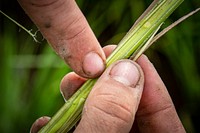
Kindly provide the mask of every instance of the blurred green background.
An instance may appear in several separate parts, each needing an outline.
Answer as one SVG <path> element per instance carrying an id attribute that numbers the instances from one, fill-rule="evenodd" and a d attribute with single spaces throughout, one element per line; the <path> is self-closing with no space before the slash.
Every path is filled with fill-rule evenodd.
<path id="1" fill-rule="evenodd" d="M 35 43 L 31 37 L 20 28 L 2 15 L 0 15 L 0 133 L 29 132 L 32 123 L 38 118 L 45 115 L 52 116 L 64 103 L 59 90 L 59 83 L 63 76 L 71 70 L 53 51 L 38 32 L 38 40 L 42 43 Z M 198 125 L 200 118 L 200 59 L 200 13 L 198 13 L 188 19 L 169 32 L 155 43 L 146 53 L 155 66 L 166 85 L 173 100 L 178 113 L 187 131 L 193 133 L 200 132 Z M 134 0 L 86 0 L 76 0 L 79 6 L 83 12 L 102 46 L 113 43 L 117 44 L 126 33 L 134 22 L 153 0 L 142 0 L 138 1 Z M 0 9 L 28 29 L 32 29 L 34 33 L 37 29 L 24 12 L 15 0 L 0 0 Z M 200 6 L 200 0 L 186 0 L 170 17 L 166 22 L 164 26 L 166 26 L 182 16 Z"/>

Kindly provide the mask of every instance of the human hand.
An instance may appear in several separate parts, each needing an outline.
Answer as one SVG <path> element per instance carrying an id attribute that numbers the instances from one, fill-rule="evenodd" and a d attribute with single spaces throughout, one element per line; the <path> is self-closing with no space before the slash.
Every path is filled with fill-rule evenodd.
<path id="1" fill-rule="evenodd" d="M 65 60 L 70 67 L 79 75 L 83 77 L 92 78 L 99 76 L 105 68 L 105 56 L 102 49 L 97 40 L 95 36 L 89 26 L 84 16 L 76 4 L 75 0 L 18 0 L 20 4 L 32 20 L 36 24 L 43 35 L 49 42 L 52 47 L 61 58 Z"/>
<path id="2" fill-rule="evenodd" d="M 83 112 L 82 118 L 75 130 L 76 133 L 93 132 L 117 132 L 126 133 L 130 132 L 153 133 L 159 133 L 178 132 L 182 133 L 185 132 L 184 128 L 181 123 L 175 109 L 172 101 L 168 93 L 166 88 L 161 79 L 157 73 L 155 69 L 146 56 L 142 55 L 138 60 L 137 63 L 129 60 L 122 60 L 115 63 L 108 68 L 102 75 L 97 82 L 93 88 L 86 101 Z M 65 99 L 69 99 L 69 98 L 85 81 L 85 79 L 72 72 L 66 75 L 63 79 L 61 83 L 61 91 Z M 49 117 L 42 117 L 35 122 L 32 127 L 31 130 L 32 133 L 36 133 L 40 129 L 49 121 Z M 104 48 L 106 56 L 113 50 L 115 46 L 108 46 Z"/>
<path id="3" fill-rule="evenodd" d="M 132 129 L 133 131 L 137 128 L 132 128 L 132 124 L 136 125 L 140 132 L 184 132 L 184 129 L 179 119 L 167 90 L 156 71 L 146 57 L 142 56 L 138 61 L 138 63 L 141 67 L 129 60 L 123 60 L 116 63 L 107 69 L 98 81 L 89 96 L 84 107 L 83 116 L 75 132 L 128 132 Z M 83 77 L 78 76 L 74 73 L 68 74 L 63 80 L 61 84 L 61 89 L 66 99 L 70 97 L 79 86 L 84 83 L 85 79 L 81 77 L 92 78 L 99 76 L 103 71 L 105 67 L 105 56 L 98 42 L 83 15 L 73 0 L 42 0 L 38 1 L 18 0 L 21 5 L 37 26 L 59 56 L 65 60 L 74 71 Z M 43 117 L 35 122 L 32 127 L 32 132 L 36 132 L 49 121 L 49 117 Z M 142 73 L 142 69 L 144 73 L 144 77 Z M 143 88 L 143 83 L 144 85 L 144 91 Z"/>

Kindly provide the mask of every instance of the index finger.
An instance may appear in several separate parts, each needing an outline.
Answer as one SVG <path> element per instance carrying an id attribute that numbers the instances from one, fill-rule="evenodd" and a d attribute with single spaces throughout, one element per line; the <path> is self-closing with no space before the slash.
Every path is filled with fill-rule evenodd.
<path id="1" fill-rule="evenodd" d="M 93 78 L 101 74 L 105 67 L 105 56 L 98 41 L 97 40 L 85 18 L 74 0 L 18 0 L 20 4 L 33 21 L 38 27 L 39 29 L 59 56 L 78 74 L 84 77 Z"/>

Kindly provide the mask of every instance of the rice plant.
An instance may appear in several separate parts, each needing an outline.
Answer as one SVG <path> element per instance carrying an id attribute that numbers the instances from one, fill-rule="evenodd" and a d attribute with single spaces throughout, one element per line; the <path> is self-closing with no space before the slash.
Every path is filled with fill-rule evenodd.
<path id="1" fill-rule="evenodd" d="M 28 132 L 29 129 L 34 120 L 41 116 L 46 115 L 52 116 L 64 103 L 59 92 L 59 83 L 63 75 L 70 71 L 60 59 L 52 51 L 45 42 L 38 44 L 34 42 L 32 38 L 22 31 L 19 32 L 19 27 L 1 16 L 1 24 L 4 26 L 1 28 L 0 43 L 2 47 L 0 50 L 1 58 L 1 74 L 0 93 L 1 97 L 0 108 L 3 108 L 0 112 L 1 119 L 0 124 L 0 132 Z M 200 20 L 199 15 L 195 15 L 175 28 L 158 41 L 156 43 L 147 53 L 155 64 L 169 89 L 183 123 L 188 131 L 194 132 L 198 132 L 196 121 L 200 118 L 198 114 L 199 97 L 199 67 L 199 45 L 200 41 L 198 31 L 200 30 L 200 26 L 197 22 Z M 97 37 L 103 46 L 109 43 L 118 43 L 122 38 L 134 22 L 142 13 L 152 1 L 133 1 L 125 0 L 97 1 L 87 0 L 83 2 L 78 0 L 77 2 L 86 16 Z M 164 26 L 174 21 L 183 15 L 199 6 L 200 2 L 194 1 L 185 1 L 166 22 Z M 23 20 L 17 20 L 17 22 L 21 22 Z M 8 15 L 12 17 L 12 13 Z M 163 67 L 167 64 L 168 67 Z M 174 87 L 173 90 L 169 88 Z M 167 75 L 168 72 L 172 73 Z"/>

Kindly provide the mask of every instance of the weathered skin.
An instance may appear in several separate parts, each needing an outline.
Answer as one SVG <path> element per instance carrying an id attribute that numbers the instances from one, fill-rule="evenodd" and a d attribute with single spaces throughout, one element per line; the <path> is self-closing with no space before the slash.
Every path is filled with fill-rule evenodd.
<path id="1" fill-rule="evenodd" d="M 185 131 L 177 114 L 175 108 L 168 92 L 166 88 L 158 74 L 153 66 L 146 56 L 142 55 L 136 62 L 141 66 L 137 68 L 142 70 L 144 74 L 143 76 L 142 72 L 137 76 L 141 76 L 137 82 L 136 77 L 132 81 L 137 83 L 137 85 L 132 86 L 132 88 L 119 82 L 115 82 L 114 80 L 107 76 L 108 71 L 105 72 L 98 81 L 93 90 L 90 94 L 85 105 L 82 119 L 79 124 L 76 130 L 77 133 L 82 132 L 80 133 L 99 132 L 120 132 L 124 133 L 128 132 L 139 133 L 137 132 L 144 133 L 170 133 L 168 132 L 184 133 Z M 68 94 L 72 95 L 80 86 L 85 80 L 74 73 L 66 74 L 61 83 L 61 91 L 67 95 L 63 95 L 65 99 L 70 98 Z M 33 125 L 32 131 L 38 131 L 45 123 L 39 124 L 37 120 Z M 107 56 L 114 48 L 114 46 L 107 46 L 104 50 Z M 103 111 L 96 110 L 92 110 L 93 106 L 99 107 Z M 125 65 L 121 71 L 124 71 Z M 48 122 L 44 120 L 43 122 Z"/>
<path id="2" fill-rule="evenodd" d="M 168 132 L 184 133 L 185 131 L 179 119 L 171 99 L 165 86 L 150 61 L 144 55 L 138 59 L 137 63 L 130 60 L 122 60 L 111 65 L 101 76 L 93 88 L 86 101 L 81 121 L 74 132 L 78 133 L 109 132 L 127 133 L 138 130 L 142 133 L 170 133 Z M 49 42 L 58 55 L 68 63 L 77 74 L 71 73 L 65 76 L 61 83 L 61 90 L 65 99 L 68 99 L 79 87 L 86 79 L 79 76 L 94 78 L 99 75 L 104 71 L 105 65 L 105 56 L 110 54 L 114 47 L 110 47 L 104 48 L 105 55 L 83 15 L 77 6 L 74 0 L 19 0 L 19 2 L 26 12 L 38 27 L 44 36 Z M 49 121 L 49 117 L 42 117 L 33 124 L 31 131 L 35 133 Z"/>
<path id="3" fill-rule="evenodd" d="M 36 24 L 43 35 L 48 41 L 53 48 L 60 57 L 65 60 L 66 63 L 78 74 L 84 77 L 94 78 L 100 75 L 103 71 L 105 67 L 105 56 L 100 45 L 87 22 L 84 16 L 78 7 L 74 0 L 18 0 L 20 4 L 33 21 Z"/>

